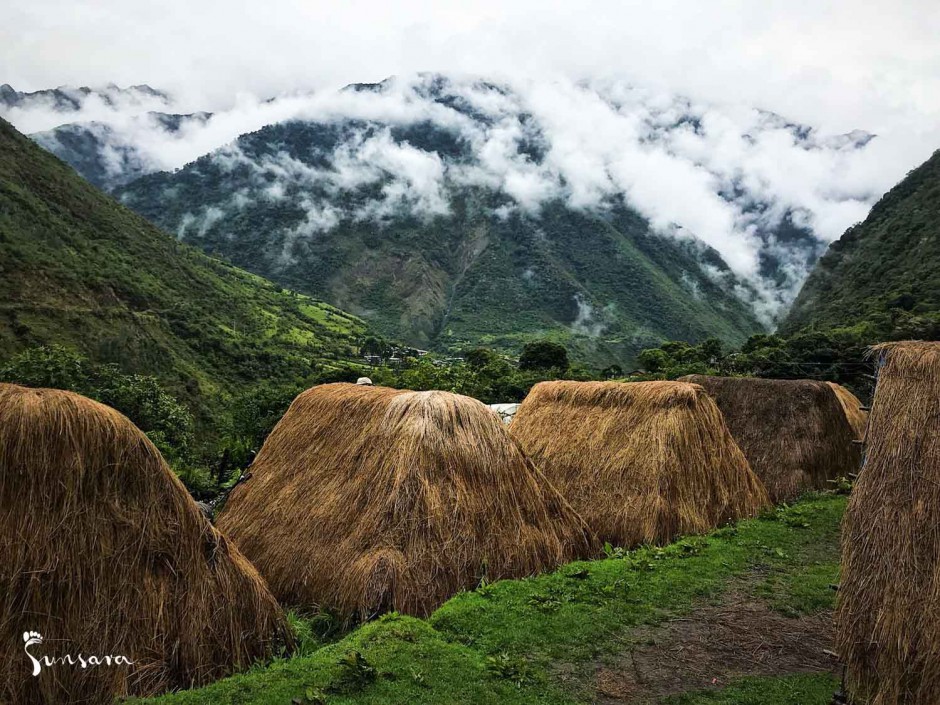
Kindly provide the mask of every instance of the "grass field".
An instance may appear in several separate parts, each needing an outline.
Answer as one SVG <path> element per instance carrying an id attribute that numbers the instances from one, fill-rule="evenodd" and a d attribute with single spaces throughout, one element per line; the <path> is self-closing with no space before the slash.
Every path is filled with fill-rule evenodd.
<path id="1" fill-rule="evenodd" d="M 439 705 L 450 703 L 534 704 L 648 702 L 676 705 L 825 705 L 838 685 L 832 674 L 836 664 L 823 654 L 838 575 L 839 523 L 846 504 L 844 496 L 816 495 L 704 537 L 688 537 L 664 548 L 645 547 L 632 551 L 609 550 L 606 559 L 569 564 L 552 573 L 528 579 L 496 582 L 453 597 L 426 621 L 392 614 L 364 625 L 331 644 L 321 646 L 308 640 L 300 655 L 267 664 L 200 689 L 139 701 L 157 705 L 336 703 Z M 774 636 L 793 635 L 793 641 L 775 644 Z M 725 642 L 705 636 L 725 633 Z"/>

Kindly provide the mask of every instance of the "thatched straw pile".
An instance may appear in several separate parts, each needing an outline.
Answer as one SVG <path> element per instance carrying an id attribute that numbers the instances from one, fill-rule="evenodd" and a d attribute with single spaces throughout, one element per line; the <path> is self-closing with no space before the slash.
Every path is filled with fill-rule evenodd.
<path id="1" fill-rule="evenodd" d="M 868 417 L 868 412 L 864 410 L 861 402 L 851 391 L 839 384 L 832 382 L 826 382 L 835 393 L 853 430 L 856 439 L 863 440 L 865 435 Z"/>
<path id="2" fill-rule="evenodd" d="M 111 703 L 116 695 L 144 695 L 207 683 L 266 655 L 288 638 L 282 613 L 256 571 L 203 516 L 157 450 L 127 418 L 110 408 L 73 393 L 0 384 L 0 703 Z M 126 656 L 134 665 L 88 666 L 62 664 L 44 667 L 36 678 L 24 650 L 24 632 L 42 633 L 45 643 L 30 647 L 34 657 Z"/>
<path id="3" fill-rule="evenodd" d="M 699 386 L 673 382 L 618 383 L 614 382 L 544 382 L 536 385 L 520 406 L 509 431 L 602 540 L 621 546 L 668 542 L 679 535 L 704 532 L 730 520 L 753 515 L 769 502 L 767 494 L 731 437 L 715 404 Z"/>
<path id="4" fill-rule="evenodd" d="M 860 446 L 853 443 L 855 434 L 833 389 L 824 382 L 805 380 L 779 380 L 689 375 L 681 379 L 704 387 L 715 400 L 734 438 L 756 473 L 764 483 L 774 502 L 789 501 L 809 490 L 831 488 L 830 481 L 857 472 L 861 456 Z"/>
<path id="5" fill-rule="evenodd" d="M 478 400 L 445 392 L 415 392 L 346 384 L 328 384 L 312 388 L 299 395 L 268 438 L 253 465 L 251 478 L 234 490 L 218 522 L 263 574 L 283 603 L 319 606 L 349 618 L 364 618 L 386 609 L 424 616 L 461 589 L 476 587 L 482 577 L 490 579 L 525 576 L 553 567 L 586 551 L 585 525 L 522 454 L 497 417 Z"/>
<path id="6" fill-rule="evenodd" d="M 841 589 L 837 617 L 837 643 L 847 669 L 849 690 L 859 705 L 915 705 L 940 703 L 940 343 L 906 342 L 881 345 L 874 349 L 881 362 L 866 440 L 865 462 L 851 497 L 843 524 Z"/>

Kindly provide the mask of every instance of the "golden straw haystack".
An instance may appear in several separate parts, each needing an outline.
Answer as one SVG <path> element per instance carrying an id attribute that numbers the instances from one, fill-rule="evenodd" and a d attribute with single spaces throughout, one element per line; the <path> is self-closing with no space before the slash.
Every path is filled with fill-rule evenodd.
<path id="1" fill-rule="evenodd" d="M 855 485 L 843 523 L 841 584 L 837 614 L 837 641 L 842 659 L 846 663 L 849 690 L 858 705 L 915 705 L 940 703 L 940 342 L 904 342 L 880 345 L 874 349 L 881 363 L 868 429 L 864 466 Z"/>
<path id="2" fill-rule="evenodd" d="M 478 400 L 445 392 L 414 392 L 338 383 L 318 386 L 301 393 L 269 436 L 252 467 L 252 477 L 233 491 L 218 522 L 254 563 L 283 603 L 320 606 L 348 617 L 364 618 L 386 609 L 424 616 L 461 589 L 474 588 L 484 576 L 489 580 L 530 575 L 556 566 L 586 552 L 587 539 L 584 523 L 542 477 L 513 442 L 497 416 Z"/>
<path id="3" fill-rule="evenodd" d="M 751 467 L 764 483 L 774 502 L 789 501 L 810 490 L 831 488 L 830 481 L 857 472 L 861 455 L 860 445 L 854 443 L 855 433 L 833 389 L 824 382 L 808 380 L 785 380 L 689 375 L 681 379 L 704 387 L 715 400 L 735 440 L 747 458 Z"/>
<path id="4" fill-rule="evenodd" d="M 73 393 L 0 384 L 0 703 L 111 703 L 115 696 L 144 695 L 204 684 L 264 657 L 290 639 L 282 613 L 260 576 L 229 542 L 204 519 L 186 491 L 148 439 L 128 419 L 113 409 Z M 78 656 L 124 656 L 134 664 L 80 667 Z M 23 648 L 39 659 L 72 657 L 75 664 L 42 665 L 37 678 Z M 41 634 L 44 642 L 25 644 L 31 632 Z"/>
<path id="5" fill-rule="evenodd" d="M 729 433 L 714 402 L 696 385 L 673 382 L 544 382 L 536 385 L 520 406 L 509 431 L 601 539 L 620 546 L 668 542 L 679 535 L 705 532 L 725 522 L 755 514 L 768 503 L 767 494 Z"/>
<path id="6" fill-rule="evenodd" d="M 835 393 L 853 430 L 856 439 L 860 440 L 864 440 L 868 417 L 868 412 L 864 410 L 861 401 L 849 390 L 845 387 L 833 382 L 826 382 Z"/>

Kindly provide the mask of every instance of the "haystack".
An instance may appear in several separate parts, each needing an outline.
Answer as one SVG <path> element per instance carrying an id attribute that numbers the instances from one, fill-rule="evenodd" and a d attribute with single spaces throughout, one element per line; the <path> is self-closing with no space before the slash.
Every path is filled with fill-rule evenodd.
<path id="1" fill-rule="evenodd" d="M 852 428 L 856 439 L 863 441 L 867 425 L 868 415 L 861 402 L 850 390 L 843 386 L 833 382 L 826 382 L 834 391 L 841 405 Z"/>
<path id="2" fill-rule="evenodd" d="M 773 502 L 790 501 L 806 491 L 831 488 L 831 481 L 857 472 L 861 453 L 860 446 L 854 443 L 855 434 L 833 389 L 827 383 L 810 380 L 780 380 L 689 375 L 681 380 L 702 385 L 715 400 L 734 438 L 747 458 L 751 467 L 764 483 Z"/>
<path id="3" fill-rule="evenodd" d="M 363 618 L 387 609 L 424 616 L 460 590 L 474 587 L 482 580 L 526 576 L 554 567 L 586 551 L 587 539 L 584 524 L 513 443 L 497 416 L 478 400 L 445 392 L 414 392 L 339 383 L 319 386 L 300 394 L 267 439 L 251 469 L 252 477 L 234 490 L 218 522 L 258 568 L 282 603 L 318 606 L 346 617 Z"/>
<path id="4" fill-rule="evenodd" d="M 618 383 L 614 382 L 544 382 L 536 385 L 521 405 L 509 430 L 527 453 L 585 520 L 600 540 L 621 546 L 669 542 L 678 535 L 705 532 L 723 523 L 755 514 L 768 503 L 768 495 L 731 437 L 715 404 L 699 386 L 673 382 Z"/>
<path id="5" fill-rule="evenodd" d="M 866 439 L 865 462 L 853 491 L 843 524 L 841 585 L 837 616 L 837 643 L 847 669 L 848 688 L 859 705 L 917 705 L 940 702 L 940 485 L 940 342 L 901 342 L 874 348 L 881 364 Z"/>
<path id="6" fill-rule="evenodd" d="M 110 408 L 73 393 L 1 384 L 0 389 L 0 703 L 111 703 L 115 696 L 143 695 L 208 683 L 269 654 L 289 639 L 283 615 L 260 576 L 227 540 L 206 521 L 158 451 L 128 419 Z M 87 665 L 90 657 L 123 656 L 134 664 Z M 24 647 L 42 663 L 36 678 Z M 69 656 L 74 664 L 54 661 Z M 56 665 L 42 665 L 46 656 Z"/>

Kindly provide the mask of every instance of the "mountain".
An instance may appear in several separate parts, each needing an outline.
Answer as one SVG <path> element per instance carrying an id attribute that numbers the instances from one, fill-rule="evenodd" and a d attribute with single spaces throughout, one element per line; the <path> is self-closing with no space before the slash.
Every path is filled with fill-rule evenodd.
<path id="1" fill-rule="evenodd" d="M 0 88 L 0 108 L 5 112 L 15 108 L 23 110 L 40 108 L 64 114 L 77 112 L 89 101 L 110 107 L 116 107 L 120 105 L 137 106 L 170 105 L 171 99 L 169 94 L 144 84 L 122 88 L 112 84 L 99 88 L 62 86 L 52 89 L 46 89 L 30 92 L 18 91 L 8 84 L 2 84 Z"/>
<path id="2" fill-rule="evenodd" d="M 118 190 L 126 202 L 183 239 L 242 266 L 361 313 L 387 334 L 423 347 L 451 349 L 480 341 L 511 349 L 534 335 L 562 338 L 585 360 L 628 362 L 633 351 L 667 337 L 694 340 L 714 334 L 732 343 L 777 321 L 828 242 L 866 213 L 880 189 L 863 180 L 842 178 L 870 162 L 870 133 L 825 134 L 772 113 L 743 106 L 711 105 L 614 81 L 496 83 L 479 78 L 423 74 L 330 90 L 285 94 L 266 100 L 244 99 L 214 113 L 186 114 L 166 93 L 159 108 L 115 94 L 110 107 L 92 95 L 69 118 L 27 102 L 7 110 L 8 118 L 104 190 Z M 579 247 L 582 233 L 592 250 Z"/>
<path id="3" fill-rule="evenodd" d="M 159 165 L 144 153 L 138 141 L 140 135 L 158 130 L 171 135 L 196 125 L 201 125 L 211 118 L 211 113 L 174 114 L 155 112 L 148 112 L 129 117 L 118 126 L 102 121 L 88 121 L 62 124 L 50 130 L 31 133 L 29 137 L 67 163 L 93 184 L 106 191 L 125 184 L 141 176 L 157 170 Z"/>
<path id="4" fill-rule="evenodd" d="M 271 283 L 206 256 L 166 234 L 99 191 L 67 166 L 0 119 L 0 361 L 32 345 L 59 343 L 75 348 L 94 362 L 117 363 L 126 371 L 154 374 L 172 391 L 204 414 L 212 401 L 260 381 L 292 380 L 354 354 L 356 341 L 365 330 L 361 320 L 309 297 L 285 291 Z"/>
<path id="5" fill-rule="evenodd" d="M 270 126 L 239 139 L 234 147 L 213 153 L 178 171 L 144 177 L 117 192 L 125 203 L 193 245 L 294 289 L 322 297 L 365 318 L 379 330 L 420 347 L 457 348 L 473 342 L 514 349 L 534 336 L 552 335 L 566 341 L 585 359 L 600 363 L 619 362 L 665 338 L 702 339 L 713 335 L 735 343 L 761 328 L 755 316 L 732 289 L 740 285 L 716 252 L 694 241 L 661 236 L 652 231 L 647 221 L 621 202 L 598 212 L 568 208 L 560 199 L 547 202 L 535 213 L 519 212 L 501 190 L 450 182 L 439 191 L 422 183 L 400 186 L 390 172 L 374 180 L 351 175 L 348 190 L 316 176 L 315 171 L 332 169 L 346 145 L 376 140 L 405 159 L 469 163 L 470 154 L 458 135 L 427 123 L 400 129 L 356 122 L 332 124 L 295 121 Z M 424 199 L 425 203 L 403 203 L 408 199 Z"/>
<path id="6" fill-rule="evenodd" d="M 825 174 L 845 169 L 873 138 L 865 132 L 826 136 L 767 112 L 724 113 L 677 97 L 652 96 L 622 85 L 513 86 L 433 75 L 353 85 L 339 92 L 318 94 L 276 111 L 284 119 L 243 135 L 177 170 L 148 175 L 115 190 L 122 201 L 183 240 L 280 283 L 323 298 L 372 322 L 381 331 L 422 347 L 452 349 L 479 342 L 509 348 L 533 336 L 557 336 L 592 361 L 628 361 L 635 351 L 668 338 L 694 341 L 714 335 L 734 344 L 772 324 L 824 249 L 830 235 L 818 229 L 868 211 L 870 195 L 832 187 Z M 796 177 L 804 167 L 810 183 Z"/>
<path id="7" fill-rule="evenodd" d="M 840 239 L 832 244 L 808 278 L 780 329 L 785 334 L 809 328 L 822 329 L 866 325 L 883 337 L 929 335 L 930 323 L 940 333 L 940 150 L 879 199 L 864 221 L 848 229 Z"/>

